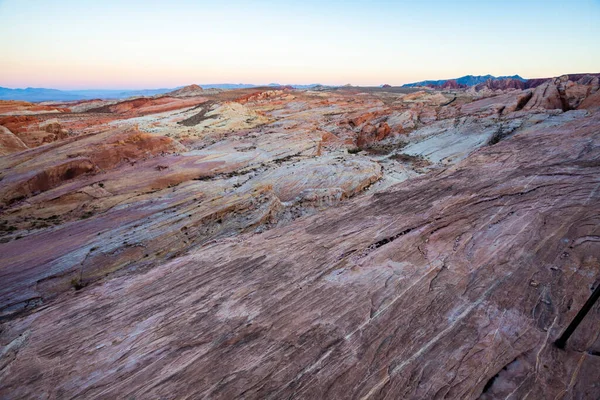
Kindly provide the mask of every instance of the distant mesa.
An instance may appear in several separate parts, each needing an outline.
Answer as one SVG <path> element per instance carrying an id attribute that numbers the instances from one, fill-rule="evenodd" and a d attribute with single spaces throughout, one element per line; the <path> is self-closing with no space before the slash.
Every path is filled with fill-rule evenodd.
<path id="1" fill-rule="evenodd" d="M 384 84 L 383 86 L 382 84 L 382 88 L 391 88 L 392 86 L 388 84 Z"/>

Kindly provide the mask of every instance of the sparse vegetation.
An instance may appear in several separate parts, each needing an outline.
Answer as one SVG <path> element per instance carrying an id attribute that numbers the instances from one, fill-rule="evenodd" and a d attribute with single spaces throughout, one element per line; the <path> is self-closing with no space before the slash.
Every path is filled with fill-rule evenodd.
<path id="1" fill-rule="evenodd" d="M 84 285 L 80 278 L 72 278 L 70 282 L 71 286 L 72 287 L 77 291 L 85 287 L 85 283 Z"/>
<path id="2" fill-rule="evenodd" d="M 91 217 L 95 214 L 94 213 L 93 211 L 87 211 L 85 212 L 84 212 L 80 218 L 81 219 L 86 219 Z"/>
<path id="3" fill-rule="evenodd" d="M 496 144 L 498 143 L 507 137 L 513 132 L 511 131 L 505 131 L 501 125 L 494 134 L 489 139 L 487 144 L 491 146 Z"/>
<path id="4" fill-rule="evenodd" d="M 413 155 L 403 153 L 395 154 L 389 158 L 404 163 L 410 163 L 413 167 L 420 168 L 430 166 L 431 162 L 421 155 Z"/>
<path id="5" fill-rule="evenodd" d="M 17 230 L 19 229 L 16 226 L 12 225 L 7 226 L 7 225 L 6 221 L 1 221 L 4 223 L 0 223 L 0 231 L 9 232 L 13 232 Z"/>

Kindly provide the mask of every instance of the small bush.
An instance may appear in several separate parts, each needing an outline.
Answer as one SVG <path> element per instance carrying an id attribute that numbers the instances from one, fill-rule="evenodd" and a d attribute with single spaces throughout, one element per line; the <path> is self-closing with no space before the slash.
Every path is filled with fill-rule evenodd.
<path id="1" fill-rule="evenodd" d="M 71 281 L 71 285 L 75 290 L 79 290 L 83 288 L 85 286 L 81 281 L 79 278 L 72 278 Z"/>
<path id="2" fill-rule="evenodd" d="M 86 219 L 91 217 L 92 215 L 93 217 L 93 212 L 91 211 L 87 211 L 79 218 L 82 219 Z"/>

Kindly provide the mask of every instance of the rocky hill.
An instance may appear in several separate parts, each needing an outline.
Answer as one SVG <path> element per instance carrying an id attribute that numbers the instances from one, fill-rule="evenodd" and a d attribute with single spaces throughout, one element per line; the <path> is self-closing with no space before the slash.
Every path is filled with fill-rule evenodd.
<path id="1" fill-rule="evenodd" d="M 201 95 L 203 94 L 203 88 L 195 84 L 192 84 L 176 90 L 167 93 L 167 95 L 175 97 L 187 97 Z"/>

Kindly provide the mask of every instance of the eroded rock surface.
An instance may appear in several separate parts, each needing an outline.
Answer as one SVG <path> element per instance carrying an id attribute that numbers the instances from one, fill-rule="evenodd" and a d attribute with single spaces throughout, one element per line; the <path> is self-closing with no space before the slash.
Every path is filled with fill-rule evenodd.
<path id="1" fill-rule="evenodd" d="M 0 398 L 107 398 L 595 398 L 600 380 L 600 305 L 596 304 L 562 351 L 553 345 L 600 281 L 600 114 L 596 108 L 598 84 L 596 75 L 568 75 L 525 88 L 488 86 L 493 92 L 459 89 L 394 91 L 347 88 L 320 91 L 262 88 L 196 94 L 192 88 L 182 95 L 104 102 L 56 105 L 60 112 L 5 117 L 12 150 L 0 158 L 1 243 L 0 286 Z M 39 133 L 55 135 L 52 141 L 25 143 Z M 14 110 L 35 109 L 19 103 Z M 555 88 L 561 107 L 555 109 Z"/>

